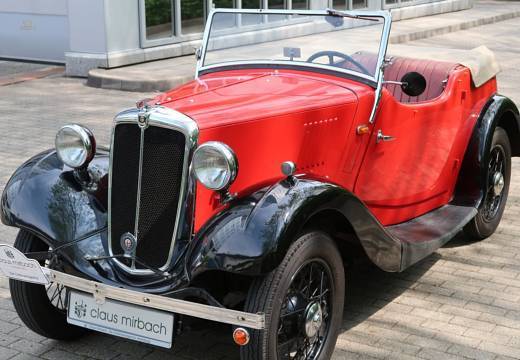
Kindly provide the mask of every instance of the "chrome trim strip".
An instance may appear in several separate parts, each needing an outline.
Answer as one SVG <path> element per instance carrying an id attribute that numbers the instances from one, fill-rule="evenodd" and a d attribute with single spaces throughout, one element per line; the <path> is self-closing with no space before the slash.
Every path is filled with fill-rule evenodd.
<path id="1" fill-rule="evenodd" d="M 139 241 L 138 227 L 139 223 L 140 207 L 141 196 L 142 176 L 143 161 L 144 145 L 144 137 L 145 127 L 140 126 L 140 134 L 139 155 L 138 178 L 137 190 L 136 201 L 136 206 L 134 228 L 134 235 L 137 242 Z M 132 263 L 131 266 L 132 270 L 135 270 L 135 259 L 132 259 Z"/>
<path id="2" fill-rule="evenodd" d="M 260 313 L 256 314 L 207 305 L 151 294 L 120 288 L 85 279 L 54 270 L 42 267 L 42 270 L 51 282 L 57 283 L 69 288 L 92 294 L 99 304 L 103 304 L 106 298 L 126 303 L 169 312 L 205 319 L 238 326 L 243 326 L 248 328 L 261 330 L 265 329 L 265 315 Z"/>
<path id="3" fill-rule="evenodd" d="M 384 76 L 380 75 L 380 79 L 377 84 L 377 87 L 374 94 L 374 102 L 369 119 L 369 123 L 372 124 L 375 122 L 375 118 L 377 113 L 377 111 L 381 98 L 383 83 L 383 77 Z M 382 73 L 381 69 L 380 72 Z"/>
<path id="4" fill-rule="evenodd" d="M 179 198 L 179 204 L 177 210 L 173 235 L 169 252 L 166 264 L 159 269 L 163 271 L 167 271 L 172 261 L 176 241 L 181 235 L 182 226 L 179 226 L 181 219 L 188 221 L 192 221 L 191 217 L 187 218 L 186 213 L 188 206 L 186 202 L 188 193 L 195 191 L 188 188 L 195 182 L 191 179 L 190 164 L 192 155 L 198 143 L 198 138 L 199 130 L 195 121 L 186 115 L 172 109 L 160 106 L 147 109 L 145 115 L 148 120 L 148 126 L 156 126 L 178 131 L 184 134 L 186 139 L 185 144 L 185 152 Z M 112 170 L 115 130 L 117 125 L 125 123 L 138 125 L 138 120 L 140 113 L 142 116 L 144 111 L 136 108 L 127 110 L 120 113 L 115 117 L 112 133 L 109 172 L 108 218 L 108 241 L 109 255 L 115 255 L 112 250 L 112 241 L 116 242 L 119 239 L 112 239 L 111 226 Z M 132 269 L 115 259 L 114 263 L 127 272 L 136 275 L 152 275 L 153 271 L 142 269 Z"/>
<path id="5" fill-rule="evenodd" d="M 250 60 L 245 60 L 241 61 L 231 61 L 213 64 L 200 69 L 200 72 L 206 72 L 209 70 L 230 66 L 251 65 L 255 65 L 260 68 L 263 66 L 279 65 L 292 66 L 299 66 L 303 68 L 302 71 L 309 67 L 314 68 L 345 74 L 375 82 L 377 81 L 375 77 L 371 76 L 347 69 L 336 68 L 334 67 L 315 63 L 317 64 L 307 65 L 311 63 L 301 62 L 293 62 L 281 60 L 270 60 L 268 63 L 260 61 Z"/>

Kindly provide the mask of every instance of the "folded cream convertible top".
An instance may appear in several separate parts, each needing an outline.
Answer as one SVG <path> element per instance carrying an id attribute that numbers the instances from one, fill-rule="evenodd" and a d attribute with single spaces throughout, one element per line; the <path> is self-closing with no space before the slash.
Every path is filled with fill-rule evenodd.
<path id="1" fill-rule="evenodd" d="M 392 54 L 414 58 L 423 59 L 432 59 L 460 64 L 466 67 L 470 70 L 473 82 L 476 87 L 480 86 L 497 75 L 500 71 L 500 67 L 493 52 L 485 46 L 481 46 L 470 50 L 465 50 L 442 48 L 421 47 L 404 45 L 391 45 L 391 50 Z"/>

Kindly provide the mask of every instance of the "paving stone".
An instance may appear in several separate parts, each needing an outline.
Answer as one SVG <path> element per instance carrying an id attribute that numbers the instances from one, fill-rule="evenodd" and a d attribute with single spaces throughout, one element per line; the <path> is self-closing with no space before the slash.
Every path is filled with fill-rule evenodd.
<path id="1" fill-rule="evenodd" d="M 86 357 L 91 358 L 102 360 L 107 360 L 112 359 L 119 355 L 119 352 L 109 348 L 103 346 L 89 345 L 84 345 L 77 347 L 76 352 L 78 354 Z"/>
<path id="2" fill-rule="evenodd" d="M 520 358 L 520 350 L 519 348 L 515 348 L 508 346 L 497 344 L 487 341 L 483 341 L 479 346 L 478 348 L 485 351 L 497 354 L 511 357 L 516 359 Z"/>
<path id="3" fill-rule="evenodd" d="M 506 335 L 498 334 L 494 332 L 483 331 L 475 329 L 468 329 L 463 335 L 469 338 L 472 338 L 476 340 L 480 341 L 483 339 L 485 339 L 492 342 L 505 345 L 509 343 L 511 339 L 511 337 Z"/>
<path id="4" fill-rule="evenodd" d="M 464 333 L 468 328 L 464 326 L 456 325 L 434 320 L 429 320 L 422 324 L 422 327 L 425 327 L 430 329 L 439 331 L 443 331 L 460 335 Z"/>
<path id="5" fill-rule="evenodd" d="M 465 309 L 466 309 L 472 310 L 478 313 L 488 313 L 494 315 L 501 316 L 506 314 L 507 310 L 497 306 L 489 305 L 473 302 L 469 302 L 465 305 Z"/>
<path id="6" fill-rule="evenodd" d="M 9 322 L 0 322 L 0 333 L 2 334 L 6 334 L 10 333 L 19 328 L 19 325 L 13 324 Z"/>
<path id="7" fill-rule="evenodd" d="M 377 342 L 377 346 L 390 350 L 397 353 L 413 355 L 418 353 L 422 348 L 419 346 L 393 340 L 383 339 Z"/>
<path id="8" fill-rule="evenodd" d="M 428 349 L 424 348 L 416 355 L 420 358 L 431 360 L 437 360 L 441 359 L 446 360 L 468 360 L 465 357 L 451 354 L 446 354 L 448 353 L 432 349 Z"/>
<path id="9" fill-rule="evenodd" d="M 36 357 L 28 354 L 20 353 L 10 359 L 8 360 L 36 360 L 41 359 L 40 357 Z"/>
<path id="10" fill-rule="evenodd" d="M 423 348 L 434 349 L 440 351 L 446 351 L 452 344 L 449 343 L 443 340 L 439 340 L 428 337 L 425 337 L 416 335 L 412 335 L 405 340 L 406 342 Z"/>
<path id="11" fill-rule="evenodd" d="M 50 350 L 51 350 L 51 346 L 32 341 L 23 339 L 21 339 L 9 345 L 9 347 L 15 350 L 35 356 L 39 356 Z"/>
<path id="12" fill-rule="evenodd" d="M 80 360 L 84 359 L 84 357 L 67 352 L 59 350 L 52 350 L 42 355 L 44 356 L 41 356 L 45 359 L 52 360 Z"/>
<path id="13" fill-rule="evenodd" d="M 28 329 L 27 327 L 23 326 L 24 327 L 19 327 L 13 331 L 9 334 L 23 339 L 28 340 L 35 342 L 43 342 L 41 341 L 48 339 Z"/>
<path id="14" fill-rule="evenodd" d="M 470 310 L 465 308 L 458 307 L 450 305 L 444 305 L 439 308 L 440 312 L 448 314 L 455 316 L 462 316 L 468 318 L 474 319 L 478 319 L 479 317 L 482 313 L 477 311 Z M 467 307 L 467 304 L 464 306 Z"/>
<path id="15" fill-rule="evenodd" d="M 472 329 L 476 329 L 484 331 L 491 331 L 497 326 L 494 324 L 489 322 L 476 320 L 460 316 L 456 316 L 449 322 L 452 324 L 461 325 Z"/>
<path id="16" fill-rule="evenodd" d="M 3 334 L 0 337 L 0 347 L 6 347 L 11 344 L 21 339 L 19 338 L 14 336 Z"/>
<path id="17" fill-rule="evenodd" d="M 484 360 L 491 360 L 495 358 L 496 354 L 476 349 L 472 347 L 465 346 L 459 345 L 453 345 L 448 349 L 448 353 L 465 357 L 466 358 Z"/>

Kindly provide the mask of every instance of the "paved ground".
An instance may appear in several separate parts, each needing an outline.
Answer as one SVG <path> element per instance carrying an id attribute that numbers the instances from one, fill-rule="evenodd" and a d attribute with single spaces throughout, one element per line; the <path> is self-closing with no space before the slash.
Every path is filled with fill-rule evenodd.
<path id="1" fill-rule="evenodd" d="M 367 264 L 349 270 L 347 278 L 348 293 L 342 330 L 333 359 L 476 359 L 520 359 L 520 174 L 520 161 L 515 158 L 510 196 L 502 224 L 495 235 L 481 243 L 469 244 L 461 236 L 424 261 L 401 274 L 387 274 Z M 10 175 L 21 162 L 36 152 L 51 146 L 55 132 L 60 125 L 70 122 L 79 122 L 91 127 L 103 144 L 107 142 L 112 117 L 118 110 L 133 106 L 135 99 L 149 95 L 88 88 L 79 79 L 49 78 L 0 87 L 0 132 L 3 136 L 0 142 L 0 190 Z M 0 359 L 157 359 L 237 359 L 237 350 L 230 344 L 228 327 L 202 322 L 192 337 L 182 336 L 173 351 L 166 352 L 104 335 L 91 335 L 78 342 L 62 343 L 38 337 L 24 327 L 13 310 L 5 281 L 0 283 Z M 500 90 L 520 104 L 520 71 L 514 64 L 520 52 L 520 40 L 515 37 L 520 26 L 520 18 L 422 41 L 415 45 L 469 46 L 483 42 L 495 50 L 506 71 L 500 75 Z M 0 225 L 0 240 L 10 243 L 14 240 L 15 230 Z"/>
<path id="2" fill-rule="evenodd" d="M 20 62 L 6 61 L 0 60 L 0 77 L 5 76 L 11 76 L 15 74 L 24 73 L 24 72 L 42 70 L 50 65 L 37 63 L 27 62 Z"/>

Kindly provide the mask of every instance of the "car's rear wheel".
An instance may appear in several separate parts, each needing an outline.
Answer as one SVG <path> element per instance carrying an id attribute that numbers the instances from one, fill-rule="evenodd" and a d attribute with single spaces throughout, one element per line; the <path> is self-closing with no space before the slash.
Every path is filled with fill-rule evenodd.
<path id="1" fill-rule="evenodd" d="M 11 279 L 9 282 L 11 295 L 14 306 L 20 318 L 25 325 L 33 331 L 45 337 L 60 340 L 70 340 L 75 339 L 83 335 L 87 330 L 68 324 L 66 318 L 66 311 L 67 291 L 63 286 L 52 283 L 47 286 L 19 281 Z M 46 243 L 36 236 L 24 230 L 20 230 L 15 241 L 14 246 L 23 253 L 32 252 L 48 251 L 49 247 Z M 47 262 L 40 265 L 52 266 L 53 264 Z"/>
<path id="2" fill-rule="evenodd" d="M 249 344 L 241 348 L 241 360 L 252 360 L 329 359 L 334 349 L 342 319 L 344 301 L 345 283 L 343 263 L 334 241 L 322 232 L 310 232 L 300 237 L 290 248 L 281 264 L 272 272 L 263 278 L 257 280 L 252 284 L 246 303 L 246 311 L 255 313 L 262 312 L 266 317 L 266 329 L 262 331 L 252 331 Z"/>
<path id="3" fill-rule="evenodd" d="M 511 145 L 506 131 L 502 127 L 497 127 L 494 133 L 486 167 L 487 177 L 485 180 L 487 185 L 483 200 L 477 214 L 472 221 L 464 227 L 464 232 L 466 236 L 473 240 L 482 240 L 492 235 L 496 230 L 501 220 L 505 207 L 508 195 L 511 173 Z"/>

